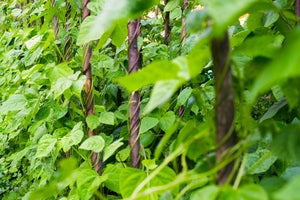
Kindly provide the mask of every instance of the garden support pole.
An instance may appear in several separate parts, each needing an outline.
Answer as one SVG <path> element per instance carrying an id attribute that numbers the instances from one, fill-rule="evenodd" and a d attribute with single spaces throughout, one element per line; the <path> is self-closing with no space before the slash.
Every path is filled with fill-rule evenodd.
<path id="1" fill-rule="evenodd" d="M 53 16 L 53 21 L 54 31 L 55 39 L 57 40 L 59 29 L 58 19 L 56 15 Z M 56 0 L 52 0 L 52 7 L 54 8 L 56 4 Z"/>
<path id="2" fill-rule="evenodd" d="M 131 93 L 129 103 L 130 119 L 130 137 L 129 142 L 131 149 L 131 166 L 135 168 L 139 168 L 140 166 L 140 156 L 139 152 L 140 148 L 139 136 L 140 116 L 140 98 L 139 93 L 140 92 L 136 91 Z M 137 71 L 141 64 L 141 57 L 140 53 L 138 49 L 137 40 L 137 38 L 140 33 L 140 22 L 137 18 L 137 20 L 130 20 L 128 24 L 128 41 L 129 47 L 128 51 L 129 73 L 133 73 Z"/>
<path id="3" fill-rule="evenodd" d="M 215 110 L 217 137 L 217 143 L 219 147 L 216 154 L 217 162 L 220 162 L 223 155 L 225 151 L 231 148 L 236 142 L 236 135 L 233 128 L 234 122 L 234 115 L 235 111 L 234 104 L 234 94 L 232 81 L 232 77 L 230 65 L 230 50 L 229 39 L 227 33 L 221 39 L 214 38 L 211 43 L 211 48 L 213 60 L 213 70 L 215 77 L 216 106 Z M 232 162 L 226 166 L 219 171 L 217 179 L 217 184 L 224 184 L 227 180 L 231 173 L 233 168 L 233 162 Z M 225 137 L 227 139 L 224 141 Z"/>
<path id="4" fill-rule="evenodd" d="M 67 0 L 65 1 L 66 5 L 66 23 L 65 27 L 68 34 L 66 36 L 65 40 L 66 42 L 64 51 L 65 55 L 65 60 L 68 61 L 70 60 L 71 46 L 70 28 L 69 26 L 70 26 L 69 22 L 71 15 L 70 17 L 71 13 L 71 7 L 70 3 Z"/>
<path id="5" fill-rule="evenodd" d="M 85 44 L 83 49 L 84 53 L 83 58 L 84 59 L 83 72 L 86 77 L 85 86 L 85 106 L 86 116 L 93 115 L 94 113 L 94 100 L 93 91 L 92 72 L 91 67 L 90 60 L 92 56 L 92 49 L 90 44 Z M 99 160 L 99 154 L 95 152 L 92 152 L 92 154 L 91 161 L 95 169 L 98 173 L 99 174 L 101 174 L 101 163 Z M 90 13 L 89 9 L 87 7 L 89 0 L 83 0 L 83 19 L 85 19 Z M 94 135 L 93 131 L 92 130 L 88 128 L 88 136 L 90 137 Z"/>
<path id="6" fill-rule="evenodd" d="M 297 17 L 297 21 L 296 24 L 299 25 L 300 13 L 300 0 L 295 0 L 294 6 L 295 8 L 295 13 Z"/>
<path id="7" fill-rule="evenodd" d="M 168 45 L 169 43 L 169 39 L 171 30 L 170 25 L 170 13 L 168 10 L 165 14 L 164 25 L 164 44 Z M 164 0 L 165 7 L 168 4 L 169 0 Z"/>

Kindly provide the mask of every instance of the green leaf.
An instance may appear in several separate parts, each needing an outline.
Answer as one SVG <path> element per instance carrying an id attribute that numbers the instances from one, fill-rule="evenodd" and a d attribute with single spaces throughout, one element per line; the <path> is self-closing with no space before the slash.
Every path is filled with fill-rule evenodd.
<path id="1" fill-rule="evenodd" d="M 248 38 L 238 47 L 234 50 L 235 53 L 239 53 L 250 57 L 262 56 L 267 57 L 272 57 L 280 47 L 283 40 L 283 36 L 279 35 L 279 36 L 266 35 L 262 35 L 260 36 L 256 36 Z"/>
<path id="2" fill-rule="evenodd" d="M 123 138 L 121 138 L 111 144 L 105 147 L 104 150 L 103 162 L 104 162 L 115 153 L 116 150 L 124 144 L 125 143 L 121 142 Z"/>
<path id="3" fill-rule="evenodd" d="M 300 187 L 300 177 L 299 175 L 297 176 L 289 182 L 282 188 L 276 192 L 275 191 L 274 198 L 276 200 L 288 200 L 286 199 L 293 200 L 299 200 L 299 196 L 298 191 Z"/>
<path id="4" fill-rule="evenodd" d="M 86 117 L 86 122 L 89 128 L 92 130 L 96 129 L 100 124 L 100 121 L 98 117 L 94 115 L 90 115 Z"/>
<path id="5" fill-rule="evenodd" d="M 63 137 L 61 140 L 63 146 L 63 150 L 66 152 L 70 150 L 70 148 L 74 145 L 76 145 L 80 143 L 84 135 L 82 128 L 82 122 L 78 122 L 73 128 L 70 133 Z"/>
<path id="6" fill-rule="evenodd" d="M 154 61 L 149 65 L 135 73 L 116 79 L 116 81 L 129 91 L 132 92 L 132 91 L 136 91 L 141 88 L 148 85 L 153 84 L 159 81 L 168 80 L 170 80 L 178 77 L 178 75 L 180 68 L 176 63 L 169 61 Z"/>
<path id="7" fill-rule="evenodd" d="M 104 139 L 100 136 L 92 136 L 87 139 L 81 144 L 79 148 L 81 149 L 88 150 L 98 153 L 104 148 L 105 144 L 105 143 Z"/>
<path id="8" fill-rule="evenodd" d="M 73 70 L 69 67 L 68 67 L 67 63 L 59 63 L 61 64 L 54 66 L 56 65 L 50 64 L 47 67 L 46 75 L 49 79 L 51 83 L 55 83 L 59 78 L 65 77 L 65 78 L 69 76 L 73 75 Z"/>
<path id="9" fill-rule="evenodd" d="M 54 136 L 47 134 L 46 133 L 39 141 L 37 151 L 35 157 L 39 158 L 48 156 L 48 155 L 54 148 L 57 141 L 57 140 Z"/>
<path id="10" fill-rule="evenodd" d="M 250 103 L 253 103 L 257 96 L 261 93 L 269 89 L 274 85 L 276 85 L 289 78 L 296 77 L 300 76 L 300 69 L 297 64 L 300 63 L 300 58 L 297 52 L 297 50 L 300 44 L 300 39 L 299 35 L 300 33 L 300 29 L 298 28 L 290 34 L 287 38 L 282 48 L 274 58 L 272 62 L 262 71 L 256 79 L 251 90 L 250 97 Z"/>
<path id="11" fill-rule="evenodd" d="M 168 111 L 168 112 L 164 114 L 164 116 L 160 119 L 159 123 L 159 127 L 164 131 L 166 132 L 175 122 L 176 118 L 175 113 L 172 111 Z"/>
<path id="12" fill-rule="evenodd" d="M 152 144 L 153 141 L 156 137 L 154 133 L 150 131 L 146 132 L 140 135 L 140 143 L 145 147 L 150 146 L 148 145 Z"/>
<path id="13" fill-rule="evenodd" d="M 175 177 L 176 177 L 176 173 L 169 167 L 164 167 L 150 182 L 151 187 L 159 186 L 163 186 L 174 181 Z M 178 190 L 178 188 L 176 187 L 173 188 L 174 193 L 176 193 Z M 153 165 L 152 167 L 154 167 Z"/>
<path id="14" fill-rule="evenodd" d="M 130 196 L 134 190 L 146 177 L 146 173 L 139 169 L 137 169 L 128 167 L 123 169 L 122 170 L 120 174 L 119 184 L 120 186 L 120 191 L 123 198 L 126 198 Z"/>
<path id="15" fill-rule="evenodd" d="M 155 5 L 158 2 L 155 0 L 150 0 L 146 1 L 138 0 L 107 0 L 104 4 L 100 13 L 96 16 L 90 16 L 86 18 L 80 26 L 80 30 L 78 35 L 77 44 L 80 45 L 90 42 L 90 41 L 100 39 L 103 34 L 107 31 L 115 26 L 117 21 L 121 19 L 125 20 L 131 18 L 136 18 L 145 11 Z"/>
<path id="16" fill-rule="evenodd" d="M 198 199 L 205 200 L 215 200 L 217 197 L 219 193 L 219 188 L 215 185 L 210 185 L 208 186 L 207 186 L 198 190 L 194 191 L 191 195 L 191 196 L 190 200 L 200 200 Z"/>
<path id="17" fill-rule="evenodd" d="M 273 155 L 272 155 L 271 151 L 270 151 L 266 149 L 260 149 L 253 153 L 249 153 L 247 158 L 246 169 L 248 174 L 257 174 L 265 172 L 272 166 L 277 159 L 277 157 Z"/>
<path id="18" fill-rule="evenodd" d="M 267 11 L 266 18 L 264 26 L 267 27 L 271 26 L 273 24 L 278 20 L 280 16 L 277 12 L 273 11 L 269 11 L 268 13 Z"/>
<path id="19" fill-rule="evenodd" d="M 54 97 L 56 98 L 63 94 L 65 90 L 66 90 L 72 86 L 72 81 L 66 78 L 61 78 L 57 80 L 51 89 L 52 89 L 54 93 Z"/>
<path id="20" fill-rule="evenodd" d="M 192 92 L 192 88 L 188 87 L 181 91 L 177 98 L 177 102 L 176 107 L 178 107 L 184 105 L 186 103 Z"/>
<path id="21" fill-rule="evenodd" d="M 265 120 L 269 119 L 276 115 L 277 112 L 286 105 L 287 105 L 287 102 L 285 98 L 282 98 L 281 100 L 273 104 L 261 118 L 259 121 L 260 123 L 264 121 Z"/>
<path id="22" fill-rule="evenodd" d="M 120 162 L 123 162 L 127 160 L 127 159 L 130 155 L 130 151 L 131 151 L 129 147 L 128 147 L 124 149 L 123 149 L 116 154 L 116 160 Z"/>
<path id="23" fill-rule="evenodd" d="M 27 100 L 25 96 L 20 94 L 14 94 L 16 95 L 12 95 L 8 98 L 9 99 L 5 101 L 0 108 L 0 112 L 1 114 L 5 114 L 9 111 L 18 111 L 24 109 L 27 105 Z"/>
<path id="24" fill-rule="evenodd" d="M 114 125 L 114 120 L 115 118 L 114 113 L 110 112 L 102 112 L 100 115 L 99 119 L 100 123 L 111 125 Z"/>
<path id="25" fill-rule="evenodd" d="M 157 107 L 163 104 L 169 100 L 169 99 L 180 86 L 181 84 L 182 83 L 178 80 L 171 80 L 169 81 L 160 81 L 156 83 L 152 91 L 150 99 L 143 111 L 143 115 L 145 115 L 150 112 Z"/>
<path id="26" fill-rule="evenodd" d="M 78 79 L 78 80 L 72 82 L 72 84 L 71 89 L 74 94 L 78 97 L 81 98 L 81 93 L 86 80 L 85 76 L 80 76 Z"/>
<path id="27" fill-rule="evenodd" d="M 112 42 L 115 46 L 120 47 L 121 47 L 125 40 L 128 34 L 127 25 L 127 20 L 120 20 L 116 22 L 116 25 L 114 30 L 111 36 L 112 40 Z"/>
<path id="28" fill-rule="evenodd" d="M 180 18 L 182 16 L 182 12 L 181 8 L 176 8 L 170 12 L 170 19 L 173 20 Z"/>
<path id="29" fill-rule="evenodd" d="M 164 8 L 164 12 L 168 12 L 174 10 L 178 5 L 179 7 L 180 0 L 170 0 Z"/>
<path id="30" fill-rule="evenodd" d="M 147 132 L 149 130 L 157 125 L 159 121 L 158 119 L 151 117 L 144 117 L 141 121 L 140 130 L 140 134 L 143 133 Z"/>
<path id="31" fill-rule="evenodd" d="M 277 134 L 273 134 L 271 148 L 275 155 L 284 160 L 287 160 L 300 161 L 300 159 L 298 155 L 300 154 L 300 133 L 299 135 L 300 130 L 300 126 L 296 124 L 292 124 L 284 127 L 278 132 L 275 133 Z"/>
<path id="32" fill-rule="evenodd" d="M 239 188 L 238 193 L 239 191 L 239 199 L 244 200 L 269 200 L 268 195 L 264 189 L 261 186 L 253 184 L 249 184 L 251 185 L 245 185 Z"/>
<path id="33" fill-rule="evenodd" d="M 33 37 L 29 40 L 25 42 L 25 46 L 27 47 L 28 50 L 34 49 L 32 48 L 37 47 L 40 42 L 42 38 L 42 36 L 38 35 L 37 35 Z"/>
<path id="34" fill-rule="evenodd" d="M 100 177 L 95 170 L 89 169 L 83 169 L 79 170 L 77 179 L 76 184 L 77 182 L 77 189 L 81 200 L 89 200 L 98 189 L 101 183 L 105 181 L 105 176 L 102 176 Z"/>
<path id="35" fill-rule="evenodd" d="M 157 166 L 157 164 L 156 164 L 154 159 L 148 160 L 147 161 L 146 159 L 142 161 L 142 163 L 148 170 L 152 170 L 156 168 Z"/>
<path id="36" fill-rule="evenodd" d="M 104 170 L 103 175 L 107 175 L 105 176 L 109 177 L 104 183 L 105 186 L 109 189 L 115 192 L 120 194 L 120 179 L 119 177 L 122 170 L 124 168 L 121 163 L 116 163 L 118 164 L 108 164 L 106 168 Z"/>
<path id="37" fill-rule="evenodd" d="M 204 0 L 204 5 L 208 10 L 210 15 L 213 19 L 214 25 L 214 30 L 217 36 L 221 36 L 221 35 L 227 28 L 227 27 L 240 17 L 243 14 L 253 5 L 257 2 L 259 1 L 257 0 L 232 0 L 228 1 L 220 0 Z"/>

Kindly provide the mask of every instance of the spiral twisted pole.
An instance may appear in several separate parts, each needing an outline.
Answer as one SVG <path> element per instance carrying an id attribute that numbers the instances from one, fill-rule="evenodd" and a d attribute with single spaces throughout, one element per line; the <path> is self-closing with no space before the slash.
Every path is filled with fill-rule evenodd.
<path id="1" fill-rule="evenodd" d="M 300 0 L 295 0 L 295 4 L 294 2 L 295 8 L 295 13 L 298 19 L 299 19 L 300 17 Z M 297 25 L 299 25 L 299 23 L 297 19 Z"/>
<path id="2" fill-rule="evenodd" d="M 129 142 L 131 149 L 131 166 L 135 168 L 139 168 L 140 166 L 140 156 L 139 152 L 140 148 L 139 136 L 140 120 L 140 98 L 139 93 L 140 92 L 136 91 L 131 93 L 129 102 L 130 112 L 130 117 L 129 121 L 130 125 L 130 137 Z M 137 44 L 137 38 L 140 33 L 140 23 L 139 19 L 135 20 L 130 20 L 128 24 L 128 41 L 129 47 L 128 51 L 129 73 L 133 73 L 137 71 L 139 68 L 141 64 L 141 57 Z"/>
<path id="3" fill-rule="evenodd" d="M 59 28 L 58 19 L 56 15 L 53 16 L 53 21 L 54 31 L 55 39 L 57 39 L 59 31 Z M 56 0 L 52 0 L 51 4 L 52 2 L 52 4 L 53 9 L 56 5 Z"/>
<path id="4" fill-rule="evenodd" d="M 65 39 L 66 41 L 64 52 L 65 52 L 65 60 L 68 61 L 70 60 L 71 48 L 71 43 L 70 30 L 70 26 L 69 21 L 71 17 L 71 7 L 70 3 L 67 0 L 65 1 L 66 5 L 66 14 L 65 19 L 66 17 L 66 23 L 65 27 L 66 29 L 68 34 L 67 34 Z"/>
<path id="5" fill-rule="evenodd" d="M 85 102 L 85 106 L 86 116 L 93 115 L 94 113 L 94 101 L 93 88 L 92 73 L 90 61 L 92 56 L 92 49 L 90 44 L 85 44 L 83 48 L 84 55 L 83 56 L 84 61 L 83 66 L 83 73 L 86 77 L 85 86 L 85 96 L 84 100 Z M 95 169 L 98 173 L 99 174 L 101 174 L 101 162 L 99 156 L 99 154 L 95 152 L 92 152 L 91 161 Z M 87 7 L 89 0 L 83 0 L 83 11 L 82 16 L 83 20 L 88 16 L 89 16 L 90 12 L 88 8 Z M 88 128 L 88 136 L 90 137 L 94 135 L 93 131 L 92 130 Z"/>

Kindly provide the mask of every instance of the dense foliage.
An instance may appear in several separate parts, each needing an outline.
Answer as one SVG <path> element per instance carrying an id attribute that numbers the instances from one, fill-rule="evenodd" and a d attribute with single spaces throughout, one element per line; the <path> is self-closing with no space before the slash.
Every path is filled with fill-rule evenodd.
<path id="1" fill-rule="evenodd" d="M 86 6 L 79 0 L 6 0 L 0 2 L 0 198 L 4 200 L 15 199 L 137 199 L 169 200 L 173 199 L 210 200 L 240 199 L 247 200 L 299 200 L 300 176 L 300 58 L 299 54 L 300 40 L 300 0 L 192 0 L 187 1 L 179 0 L 90 0 Z M 229 32 L 230 50 L 226 66 L 230 66 L 234 95 L 234 120 L 225 140 L 235 133 L 238 139 L 234 145 L 222 152 L 221 159 L 216 160 L 216 150 L 223 145 L 217 142 L 218 131 L 216 127 L 216 96 L 221 92 L 217 83 L 222 84 L 225 75 L 218 80 L 213 72 L 214 63 L 212 58 L 211 41 L 222 38 Z M 140 99 L 139 154 L 140 168 L 131 168 L 131 157 L 129 107 L 131 93 L 139 90 Z M 128 64 L 128 20 L 139 19 L 141 33 L 137 34 L 137 47 L 142 56 L 141 69 L 134 73 L 129 73 Z M 89 61 L 91 67 L 92 91 L 87 92 L 87 72 L 83 67 L 89 48 L 93 51 Z M 225 184 L 217 184 L 218 172 L 230 163 L 234 164 Z M 87 113 L 87 106 L 89 97 L 93 97 L 93 113 Z M 82 13 L 87 7 L 91 14 L 83 20 Z M 166 27 L 170 28 L 170 35 L 166 41 Z M 95 165 L 102 167 L 95 170 Z M 167 15 L 169 20 L 166 26 Z"/>

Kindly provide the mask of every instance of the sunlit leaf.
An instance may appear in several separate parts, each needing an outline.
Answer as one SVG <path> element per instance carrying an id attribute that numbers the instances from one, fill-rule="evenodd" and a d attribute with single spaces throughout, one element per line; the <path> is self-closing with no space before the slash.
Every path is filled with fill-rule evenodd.
<path id="1" fill-rule="evenodd" d="M 24 109 L 27 104 L 27 100 L 25 96 L 21 94 L 14 94 L 16 95 L 12 95 L 1 105 L 0 109 L 0 113 L 3 114 L 7 113 L 9 111 L 17 111 L 23 109 Z"/>
<path id="2" fill-rule="evenodd" d="M 141 121 L 140 130 L 140 134 L 145 132 L 156 126 L 158 124 L 159 120 L 155 118 L 151 117 L 144 117 Z"/>
<path id="3" fill-rule="evenodd" d="M 50 153 L 54 148 L 57 141 L 57 140 L 54 136 L 47 134 L 46 133 L 39 141 L 37 151 L 35 157 L 39 158 L 48 156 Z"/>
<path id="4" fill-rule="evenodd" d="M 105 144 L 105 143 L 104 139 L 100 136 L 92 136 L 87 139 L 81 144 L 79 148 L 82 149 L 87 150 L 91 150 L 91 151 L 99 153 L 104 148 Z"/>
<path id="5" fill-rule="evenodd" d="M 110 0 L 105 2 L 100 13 L 96 16 L 90 16 L 86 18 L 80 26 L 80 30 L 78 36 L 77 44 L 79 45 L 90 42 L 90 41 L 100 39 L 103 34 L 107 31 L 115 26 L 117 21 L 123 19 L 123 20 L 136 17 L 140 15 L 144 11 L 154 6 L 158 2 L 155 0 L 150 0 L 146 1 L 138 0 Z"/>
<path id="6" fill-rule="evenodd" d="M 84 135 L 82 128 L 82 122 L 78 122 L 73 128 L 70 133 L 63 137 L 61 140 L 63 146 L 63 150 L 66 152 L 74 145 L 76 145 L 80 143 Z"/>

